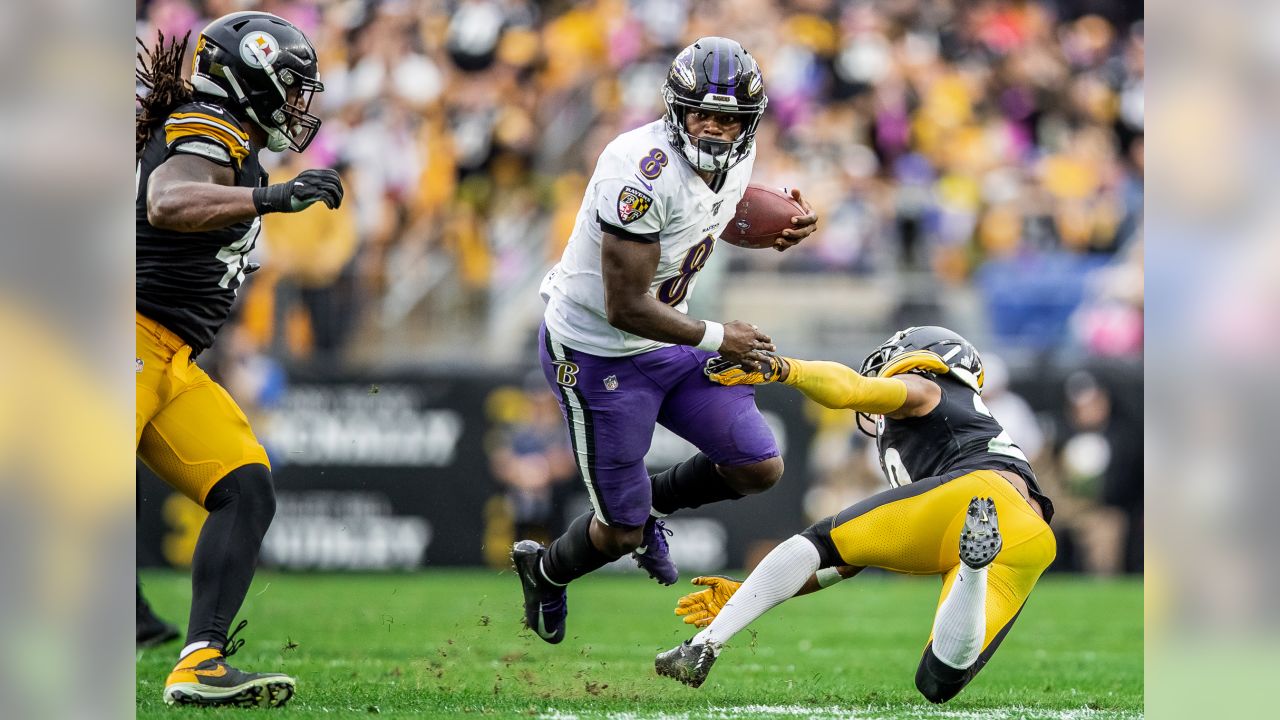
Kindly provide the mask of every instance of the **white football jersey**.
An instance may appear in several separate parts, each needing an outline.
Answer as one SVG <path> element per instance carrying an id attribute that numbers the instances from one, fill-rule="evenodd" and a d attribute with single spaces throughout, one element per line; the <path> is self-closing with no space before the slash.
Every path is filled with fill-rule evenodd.
<path id="1" fill-rule="evenodd" d="M 754 146 L 746 158 L 728 171 L 717 193 L 670 147 L 663 121 L 659 120 L 618 136 L 603 150 L 587 189 L 570 238 L 560 262 L 547 273 L 540 290 L 547 305 L 544 318 L 551 335 L 568 347 L 599 356 L 629 356 L 669 345 L 613 328 L 606 319 L 604 284 L 601 271 L 601 250 L 603 231 L 631 241 L 660 243 L 661 255 L 649 294 L 684 313 L 699 273 L 711 255 L 721 231 L 732 218 L 748 184 L 754 162 Z"/>

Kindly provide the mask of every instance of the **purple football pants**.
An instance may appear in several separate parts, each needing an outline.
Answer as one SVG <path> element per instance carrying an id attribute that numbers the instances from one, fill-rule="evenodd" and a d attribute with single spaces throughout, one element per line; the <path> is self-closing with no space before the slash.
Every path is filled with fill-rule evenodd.
<path id="1" fill-rule="evenodd" d="M 753 386 L 724 387 L 711 382 L 703 373 L 704 361 L 715 354 L 680 344 L 628 357 L 600 357 L 572 349 L 553 339 L 544 325 L 540 330 L 539 347 L 543 373 L 559 401 L 569 427 L 575 457 L 598 519 L 610 526 L 642 526 L 651 513 L 652 485 L 643 460 L 651 445 L 655 424 L 659 423 L 699 448 L 716 464 L 727 466 L 751 465 L 780 454 L 775 440 L 756 404 Z"/>

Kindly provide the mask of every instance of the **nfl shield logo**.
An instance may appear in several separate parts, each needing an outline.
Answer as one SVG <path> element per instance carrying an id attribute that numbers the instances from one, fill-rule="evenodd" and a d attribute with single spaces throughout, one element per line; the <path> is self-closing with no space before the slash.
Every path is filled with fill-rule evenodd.
<path id="1" fill-rule="evenodd" d="M 609 391 L 613 391 L 617 389 L 619 385 L 616 375 L 610 375 L 603 380 L 604 387 Z"/>

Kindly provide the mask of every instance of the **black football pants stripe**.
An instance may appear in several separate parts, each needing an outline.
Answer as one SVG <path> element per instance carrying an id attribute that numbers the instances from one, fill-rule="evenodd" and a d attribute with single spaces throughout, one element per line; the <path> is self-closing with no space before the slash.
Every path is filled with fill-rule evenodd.
<path id="1" fill-rule="evenodd" d="M 584 396 L 575 386 L 561 384 L 557 373 L 556 381 L 566 410 L 571 444 L 580 473 L 598 517 L 607 525 L 611 524 L 611 518 L 600 494 L 596 481 L 596 453 L 593 416 Z M 547 330 L 545 340 L 549 352 L 557 363 L 573 362 L 573 351 L 553 339 Z"/>

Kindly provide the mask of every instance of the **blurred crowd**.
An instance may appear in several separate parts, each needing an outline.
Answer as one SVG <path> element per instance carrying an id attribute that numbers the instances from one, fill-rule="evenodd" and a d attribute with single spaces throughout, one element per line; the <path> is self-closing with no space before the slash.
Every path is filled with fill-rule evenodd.
<path id="1" fill-rule="evenodd" d="M 854 280 L 914 273 L 980 295 L 987 325 L 1000 342 L 1050 350 L 1064 345 L 1102 355 L 1134 355 L 1142 346 L 1143 48 L 1142 7 L 1116 0 L 889 0 L 878 2 L 803 0 L 137 0 L 138 37 L 196 32 L 212 17 L 244 8 L 271 11 L 296 22 L 316 43 L 326 90 L 317 102 L 326 125 L 305 156 L 281 155 L 273 172 L 287 175 L 307 166 L 335 166 L 344 173 L 351 202 L 340 212 L 268 217 L 263 244 L 264 270 L 250 285 L 241 319 L 255 343 L 286 359 L 378 363 L 378 335 L 393 334 L 407 348 L 415 338 L 494 324 L 513 303 L 528 303 L 539 275 L 560 255 L 599 151 L 615 134 L 661 116 L 659 88 L 673 54 L 697 36 L 722 35 L 737 39 L 760 61 L 770 102 L 758 141 L 755 181 L 801 188 L 823 217 L 819 232 L 792 252 L 733 254 L 733 270 L 846 275 Z"/>

